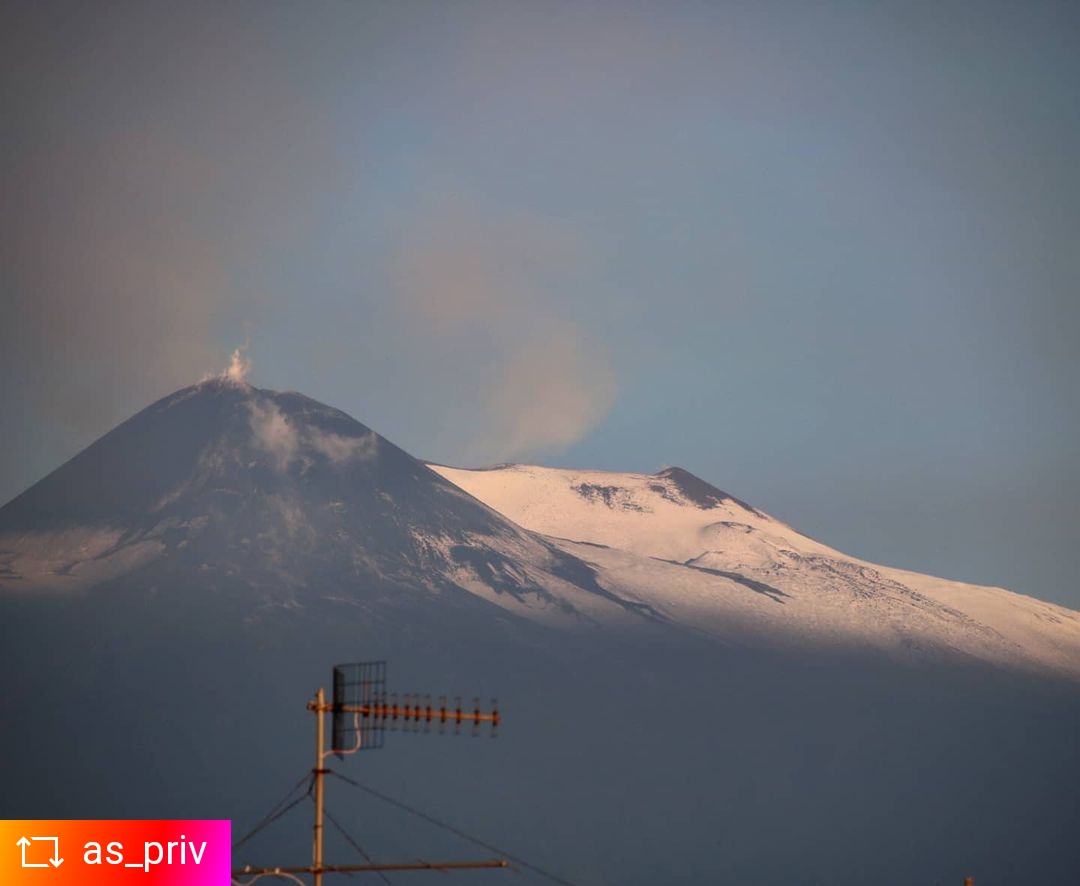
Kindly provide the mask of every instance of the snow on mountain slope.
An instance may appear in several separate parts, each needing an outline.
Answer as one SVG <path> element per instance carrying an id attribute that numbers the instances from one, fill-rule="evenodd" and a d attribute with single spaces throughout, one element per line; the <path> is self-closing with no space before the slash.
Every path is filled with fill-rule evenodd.
<path id="1" fill-rule="evenodd" d="M 525 528 L 550 536 L 566 551 L 594 566 L 603 582 L 674 621 L 736 644 L 761 638 L 845 647 L 873 647 L 918 660 L 946 653 L 1015 667 L 1045 669 L 1080 678 L 1080 613 L 997 588 L 979 587 L 872 564 L 846 555 L 808 537 L 677 467 L 653 475 L 557 469 L 517 464 L 473 471 L 431 464 L 438 473 Z"/>
<path id="2" fill-rule="evenodd" d="M 261 390 L 234 379 L 212 379 L 176 392 L 140 412 L 0 509 L 0 592 L 87 592 L 121 585 L 155 599 L 213 595 L 250 624 L 281 610 L 338 614 L 347 611 L 390 621 L 389 611 L 414 613 L 439 599 L 470 620 L 483 611 L 566 628 L 641 629 L 682 643 L 687 631 L 726 643 L 870 649 L 913 660 L 969 659 L 1080 675 L 1080 615 L 999 589 L 978 588 L 869 564 L 829 548 L 676 467 L 649 476 L 514 466 L 475 471 L 425 465 L 349 416 L 299 394 Z"/>

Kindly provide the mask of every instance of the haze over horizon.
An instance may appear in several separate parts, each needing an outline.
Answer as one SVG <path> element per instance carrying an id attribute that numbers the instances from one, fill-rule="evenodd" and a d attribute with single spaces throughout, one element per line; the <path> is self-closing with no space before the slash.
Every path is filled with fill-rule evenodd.
<path id="1" fill-rule="evenodd" d="M 253 384 L 301 392 L 343 410 L 421 458 L 468 466 L 504 461 L 649 472 L 675 463 L 847 553 L 890 565 L 1017 591 L 1080 609 L 1070 545 L 1080 518 L 1076 229 L 1080 226 L 1079 10 L 1064 4 L 792 4 L 583 5 L 401 2 L 354 5 L 228 4 L 7 4 L 0 16 L 5 111 L 0 196 L 7 208 L 0 238 L 1 505 L 149 402 L 221 368 L 236 344 L 249 341 Z"/>

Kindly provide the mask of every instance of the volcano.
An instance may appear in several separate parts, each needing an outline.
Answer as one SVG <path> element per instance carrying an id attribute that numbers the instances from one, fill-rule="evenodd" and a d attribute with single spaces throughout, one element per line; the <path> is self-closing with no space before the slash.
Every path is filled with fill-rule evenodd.
<path id="1" fill-rule="evenodd" d="M 227 595 L 249 621 L 270 608 L 358 607 L 369 612 L 423 594 L 465 598 L 478 595 L 544 619 L 588 621 L 594 611 L 642 609 L 598 588 L 587 565 L 538 536 L 518 527 L 353 418 L 300 394 L 264 391 L 230 379 L 211 379 L 158 401 L 112 431 L 0 510 L 0 588 L 44 593 L 85 591 L 133 581 L 157 590 L 183 582 L 188 590 Z"/>
<path id="2" fill-rule="evenodd" d="M 950 882 L 975 873 L 979 882 L 1071 883 L 1077 866 L 1080 705 L 1080 614 L 1002 589 L 976 587 L 873 564 L 843 554 L 680 468 L 640 474 L 508 465 L 477 471 L 421 462 L 347 414 L 299 394 L 268 391 L 225 376 L 185 388 L 147 407 L 0 509 L 0 664 L 4 673 L 0 812 L 11 818 L 233 818 L 239 831 L 301 773 L 310 753 L 304 702 L 338 662 L 388 658 L 392 680 L 401 690 L 500 695 L 505 731 L 496 743 L 401 735 L 371 760 L 370 783 L 415 805 L 452 814 L 456 823 L 579 883 L 818 882 Z M 341 818 L 360 829 L 371 854 L 424 856 L 445 848 L 421 827 L 342 797 Z M 237 863 L 304 863 L 309 833 L 302 826 L 247 845 Z"/>

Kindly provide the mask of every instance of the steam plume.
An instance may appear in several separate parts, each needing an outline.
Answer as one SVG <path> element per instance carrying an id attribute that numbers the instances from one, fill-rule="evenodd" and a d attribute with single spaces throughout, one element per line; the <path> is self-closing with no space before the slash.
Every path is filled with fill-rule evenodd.
<path id="1" fill-rule="evenodd" d="M 227 380 L 237 384 L 246 384 L 246 377 L 251 367 L 251 361 L 244 358 L 242 354 L 247 347 L 246 344 L 237 348 L 232 352 L 229 366 L 225 370 L 222 377 Z"/>
<path id="2" fill-rule="evenodd" d="M 565 448 L 583 437 L 604 418 L 616 395 L 616 380 L 605 350 L 595 344 L 564 299 L 581 268 L 582 258 L 570 233 L 557 225 L 527 216 L 508 217 L 457 202 L 426 213 L 426 219 L 402 243 L 393 268 L 400 308 L 409 335 L 423 338 L 438 366 L 432 373 L 455 410 L 455 422 L 470 429 L 466 438 L 439 443 L 459 450 L 468 458 L 481 461 L 503 460 L 541 451 Z"/>

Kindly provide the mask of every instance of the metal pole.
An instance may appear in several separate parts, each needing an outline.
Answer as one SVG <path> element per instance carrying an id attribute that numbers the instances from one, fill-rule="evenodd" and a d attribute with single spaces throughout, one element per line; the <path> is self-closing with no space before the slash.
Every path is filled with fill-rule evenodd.
<path id="1" fill-rule="evenodd" d="M 323 688 L 319 688 L 316 697 L 315 711 L 316 721 L 316 751 L 314 775 L 315 799 L 315 809 L 313 851 L 313 886 L 322 886 L 323 850 L 324 784 L 325 771 L 324 766 L 325 729 L 324 720 L 325 692 Z"/>

